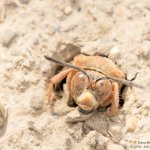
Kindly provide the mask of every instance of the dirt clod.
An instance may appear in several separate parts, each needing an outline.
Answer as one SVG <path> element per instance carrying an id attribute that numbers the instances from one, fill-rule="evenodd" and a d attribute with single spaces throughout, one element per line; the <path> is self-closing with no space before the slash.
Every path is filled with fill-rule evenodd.
<path id="1" fill-rule="evenodd" d="M 84 121 L 91 117 L 92 115 L 93 114 L 85 115 L 83 114 L 78 111 L 78 109 L 75 109 L 75 110 L 71 112 L 68 114 L 67 114 L 66 118 L 66 122 L 73 122 Z"/>
<path id="2" fill-rule="evenodd" d="M 95 131 L 92 131 L 87 135 L 86 136 L 83 140 L 84 145 L 83 143 L 83 149 L 87 149 L 85 148 L 91 149 L 96 148 L 94 149 L 99 149 L 104 150 L 105 146 L 106 146 L 108 141 L 109 141 L 109 139 L 105 137 L 101 134 Z"/>
<path id="3" fill-rule="evenodd" d="M 4 124 L 6 120 L 7 114 L 7 113 L 3 105 L 0 103 L 0 129 Z"/>

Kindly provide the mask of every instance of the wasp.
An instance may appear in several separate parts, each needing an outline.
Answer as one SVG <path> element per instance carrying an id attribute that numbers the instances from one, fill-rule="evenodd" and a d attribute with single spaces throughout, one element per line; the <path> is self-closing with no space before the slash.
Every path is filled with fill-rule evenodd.
<path id="1" fill-rule="evenodd" d="M 75 56 L 72 64 L 64 62 L 55 58 L 47 56 L 45 56 L 46 59 L 63 66 L 67 67 L 68 68 L 60 72 L 50 79 L 46 92 L 47 98 L 49 103 L 53 102 L 55 96 L 54 87 L 58 84 L 64 79 L 66 78 L 66 83 L 69 91 L 70 97 L 72 97 L 75 103 L 77 104 L 79 112 L 86 114 L 92 113 L 94 111 L 99 107 L 108 107 L 106 112 L 108 116 L 112 116 L 117 115 L 119 111 L 119 92 L 122 86 L 122 85 L 135 86 L 141 88 L 141 86 L 136 84 L 131 81 L 125 79 L 125 74 L 122 70 L 118 68 L 114 62 L 108 58 L 100 56 L 87 56 L 83 54 L 78 54 L 80 55 Z"/>

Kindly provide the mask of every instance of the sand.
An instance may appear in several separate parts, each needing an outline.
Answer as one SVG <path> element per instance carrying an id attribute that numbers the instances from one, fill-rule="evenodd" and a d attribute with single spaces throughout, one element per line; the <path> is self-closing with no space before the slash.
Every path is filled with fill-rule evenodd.
<path id="1" fill-rule="evenodd" d="M 3 150 L 117 150 L 136 149 L 141 150 L 146 149 L 150 149 L 150 111 L 150 39 L 150 4 L 149 0 L 128 0 L 124 1 L 118 0 L 110 0 L 106 1 L 100 0 L 90 0 L 86 1 L 78 0 L 0 0 L 0 99 L 0 149 Z M 63 86 L 65 91 L 61 91 L 52 112 L 45 103 L 46 99 L 45 94 L 47 79 L 49 72 L 55 73 L 57 66 L 44 59 L 44 55 L 56 56 L 65 61 L 70 61 L 77 53 L 84 53 L 90 55 L 100 54 L 106 56 L 114 61 L 126 74 L 129 80 L 135 77 L 134 82 L 142 85 L 145 89 L 139 89 L 135 87 L 126 87 L 122 94 L 124 100 L 124 104 L 118 116 L 108 117 L 104 112 L 97 110 L 93 115 L 83 116 L 79 113 L 76 108 L 67 106 L 68 93 L 65 83 Z"/>

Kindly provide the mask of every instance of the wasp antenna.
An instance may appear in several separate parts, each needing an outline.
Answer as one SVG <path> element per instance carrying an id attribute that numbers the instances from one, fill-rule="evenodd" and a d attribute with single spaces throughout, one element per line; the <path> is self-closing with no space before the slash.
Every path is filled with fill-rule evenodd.
<path id="1" fill-rule="evenodd" d="M 141 89 L 145 89 L 144 88 L 143 86 L 133 82 L 133 81 L 122 79 L 113 77 L 109 77 L 109 78 L 118 82 L 120 82 L 128 86 L 133 86 Z"/>
<path id="2" fill-rule="evenodd" d="M 86 75 L 89 81 L 90 81 L 90 78 L 89 75 L 86 73 L 87 72 L 82 69 L 72 64 L 61 61 L 53 57 L 47 56 L 43 56 L 48 60 L 54 62 L 62 66 L 72 68 L 81 72 Z"/>
<path id="3" fill-rule="evenodd" d="M 144 89 L 144 87 L 138 84 L 128 80 L 122 79 L 119 78 L 106 76 L 107 77 L 102 77 L 97 79 L 95 82 L 99 82 L 97 81 L 102 80 L 108 79 L 118 82 L 125 84 L 123 85 L 138 87 L 136 88 Z"/>

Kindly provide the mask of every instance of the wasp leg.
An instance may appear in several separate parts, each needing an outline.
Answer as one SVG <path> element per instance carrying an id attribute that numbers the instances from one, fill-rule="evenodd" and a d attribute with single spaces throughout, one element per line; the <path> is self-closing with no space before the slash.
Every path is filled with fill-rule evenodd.
<path id="1" fill-rule="evenodd" d="M 118 114 L 119 108 L 118 110 L 119 104 L 119 89 L 118 84 L 114 82 L 113 84 L 112 82 L 112 91 L 109 97 L 107 97 L 109 98 L 105 100 L 102 104 L 103 107 L 105 107 L 109 105 L 110 103 L 111 105 L 112 106 L 107 109 L 107 115 L 109 116 L 113 116 Z"/>
<path id="2" fill-rule="evenodd" d="M 67 86 L 69 93 L 68 106 L 72 107 L 76 105 L 74 100 L 72 96 L 70 95 L 72 95 L 71 90 L 71 83 L 72 79 L 76 72 L 77 71 L 73 71 L 69 73 L 67 77 L 66 84 L 67 82 Z"/>
<path id="3" fill-rule="evenodd" d="M 71 84 L 72 78 L 76 72 L 77 71 L 72 71 L 68 74 L 66 82 L 67 83 L 67 87 L 70 94 L 71 92 Z"/>
<path id="4" fill-rule="evenodd" d="M 50 79 L 50 83 L 49 83 L 46 91 L 46 95 L 48 100 L 48 104 L 51 104 L 52 106 L 54 99 L 55 96 L 54 91 L 54 86 L 63 80 L 63 79 L 74 69 L 70 68 L 68 69 L 67 69 L 63 71 L 62 71 L 58 74 L 54 76 L 54 77 Z"/>

